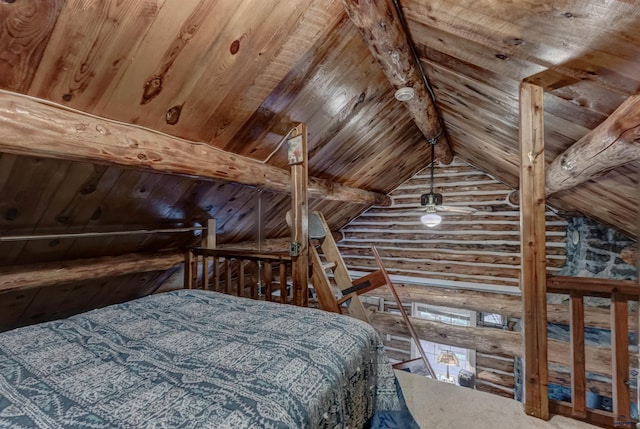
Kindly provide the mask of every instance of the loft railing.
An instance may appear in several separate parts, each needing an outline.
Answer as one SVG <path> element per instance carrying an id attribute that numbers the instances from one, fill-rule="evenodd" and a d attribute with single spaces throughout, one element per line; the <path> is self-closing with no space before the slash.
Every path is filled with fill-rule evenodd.
<path id="1" fill-rule="evenodd" d="M 551 413 L 564 415 L 605 427 L 635 427 L 635 422 L 631 420 L 630 373 L 630 358 L 628 337 L 629 329 L 629 319 L 628 302 L 638 300 L 640 289 L 636 281 L 630 281 L 557 276 L 547 278 L 547 293 L 569 294 L 570 300 L 571 399 L 571 403 L 553 400 L 549 402 Z M 584 298 L 588 296 L 610 298 L 611 342 L 611 368 L 613 411 L 609 412 L 586 408 L 586 377 L 584 327 Z"/>
<path id="2" fill-rule="evenodd" d="M 192 248 L 187 251 L 185 257 L 185 288 L 211 290 L 239 296 L 283 303 L 292 303 L 291 276 L 292 257 L 287 253 L 267 252 L 256 252 L 244 250 Z"/>

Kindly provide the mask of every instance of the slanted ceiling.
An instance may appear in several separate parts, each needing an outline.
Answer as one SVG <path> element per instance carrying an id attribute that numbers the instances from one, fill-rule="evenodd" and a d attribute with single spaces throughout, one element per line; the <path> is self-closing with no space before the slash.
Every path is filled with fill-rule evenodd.
<path id="1" fill-rule="evenodd" d="M 83 112 L 209 145 L 287 170 L 286 148 L 277 146 L 295 123 L 305 122 L 309 130 L 310 176 L 361 189 L 387 194 L 430 162 L 426 141 L 404 106 L 393 98 L 394 89 L 346 12 L 342 0 L 102 0 L 0 0 L 0 89 L 50 101 Z M 548 162 L 592 130 L 640 88 L 640 7 L 636 2 L 591 0 L 518 2 L 496 0 L 400 1 L 419 56 L 433 88 L 448 140 L 455 155 L 517 189 L 518 185 L 518 84 L 528 78 L 545 86 L 545 132 Z M 235 184 L 126 169 L 121 167 L 6 153 L 0 155 L 0 231 L 1 235 L 162 227 L 206 222 L 206 218 L 217 217 L 221 241 L 240 241 L 255 238 L 258 189 Z M 635 237 L 637 229 L 639 164 L 636 160 L 575 188 L 554 194 L 548 202 L 562 210 L 582 213 Z M 198 237 L 174 235 L 0 243 L 0 265 L 8 265 L 178 247 L 196 242 Z M 286 194 L 264 192 L 264 229 L 268 237 L 287 235 L 284 215 L 291 201 Z M 368 204 L 312 199 L 309 208 L 322 210 L 333 228 L 340 228 L 367 208 Z M 29 138 L 23 137 L 19 143 L 28 150 Z"/>

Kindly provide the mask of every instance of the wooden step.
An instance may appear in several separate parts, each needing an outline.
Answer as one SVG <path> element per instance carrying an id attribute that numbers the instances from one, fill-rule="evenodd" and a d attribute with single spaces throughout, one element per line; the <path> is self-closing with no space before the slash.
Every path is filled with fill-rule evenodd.
<path id="1" fill-rule="evenodd" d="M 336 263 L 334 262 L 326 262 L 322 264 L 322 269 L 325 271 L 332 269 L 336 267 Z"/>

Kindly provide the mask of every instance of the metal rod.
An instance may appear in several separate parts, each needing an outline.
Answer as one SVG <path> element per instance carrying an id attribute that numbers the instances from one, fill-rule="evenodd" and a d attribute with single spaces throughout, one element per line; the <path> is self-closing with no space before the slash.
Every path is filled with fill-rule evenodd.
<path id="1" fill-rule="evenodd" d="M 54 234 L 15 235 L 13 236 L 0 236 L 0 242 L 18 241 L 41 240 L 68 238 L 80 238 L 106 236 L 113 236 L 139 234 L 170 233 L 176 233 L 206 230 L 206 227 L 185 227 L 183 228 L 172 228 L 166 229 L 144 230 L 118 231 L 96 232 L 76 233 Z"/>

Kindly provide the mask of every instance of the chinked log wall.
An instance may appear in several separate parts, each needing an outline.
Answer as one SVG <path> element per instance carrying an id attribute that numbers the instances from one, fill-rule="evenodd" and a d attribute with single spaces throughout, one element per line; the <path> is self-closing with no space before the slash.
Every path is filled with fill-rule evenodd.
<path id="1" fill-rule="evenodd" d="M 444 205 L 473 207 L 478 211 L 469 215 L 442 213 L 443 222 L 435 228 L 428 228 L 420 224 L 420 195 L 429 189 L 429 170 L 423 170 L 391 193 L 392 207 L 372 208 L 357 218 L 342 230 L 344 237 L 338 244 L 348 268 L 355 271 L 372 271 L 376 266 L 370 247 L 377 246 L 389 274 L 422 279 L 425 283 L 458 286 L 507 292 L 517 290 L 519 285 L 520 261 L 519 209 L 506 201 L 511 189 L 493 178 L 456 158 L 451 165 L 435 167 L 435 192 L 443 193 Z M 565 239 L 567 222 L 549 210 L 547 216 L 547 264 L 549 273 L 553 274 L 565 264 Z"/>
<path id="2" fill-rule="evenodd" d="M 428 228 L 420 224 L 420 195 L 429 190 L 429 169 L 423 170 L 391 193 L 392 207 L 373 208 L 357 218 L 342 230 L 344 237 L 338 244 L 349 270 L 364 272 L 374 269 L 375 262 L 371 253 L 371 246 L 377 247 L 390 274 L 412 278 L 423 285 L 397 281 L 403 302 L 409 311 L 413 301 L 446 306 L 446 300 L 439 300 L 433 295 L 446 294 L 442 289 L 428 288 L 427 284 L 504 292 L 518 291 L 520 270 L 520 209 L 507 201 L 512 189 L 457 158 L 451 165 L 435 167 L 435 192 L 443 193 L 444 205 L 473 207 L 478 211 L 469 215 L 442 213 L 442 224 L 434 228 Z M 477 388 L 513 398 L 513 357 L 505 357 L 498 352 L 487 350 L 477 358 Z M 563 266 L 566 258 L 565 241 L 567 221 L 548 210 L 547 215 L 547 264 L 549 273 L 553 274 Z M 497 313 L 516 318 L 520 317 L 521 305 L 519 298 L 487 293 L 484 308 L 479 303 L 456 305 L 451 302 L 452 307 Z M 398 331 L 385 331 L 385 326 L 377 326 L 383 335 L 390 357 L 403 360 L 410 356 L 410 341 Z M 395 302 L 381 290 L 378 294 L 382 300 L 379 308 L 385 311 L 394 310 Z M 568 318 L 568 310 L 564 308 L 550 313 L 550 317 Z M 513 303 L 507 309 L 491 308 L 491 301 L 498 303 Z M 432 292 L 426 298 L 419 290 Z M 460 291 L 448 290 L 448 295 Z M 473 301 L 479 299 L 474 292 Z"/>

